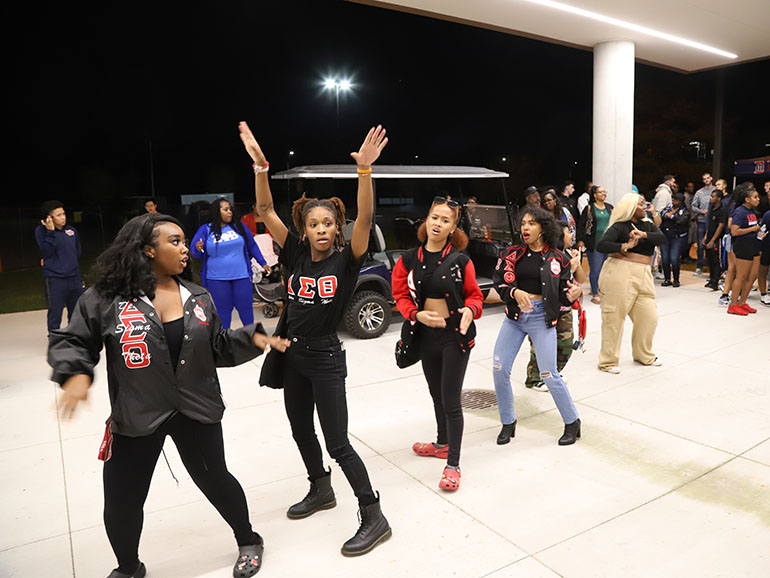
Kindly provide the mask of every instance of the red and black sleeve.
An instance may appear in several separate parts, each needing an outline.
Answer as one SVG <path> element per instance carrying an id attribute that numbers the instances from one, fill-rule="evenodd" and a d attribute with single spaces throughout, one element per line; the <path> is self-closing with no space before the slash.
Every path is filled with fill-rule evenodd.
<path id="1" fill-rule="evenodd" d="M 393 269 L 391 279 L 393 296 L 396 301 L 397 308 L 404 318 L 415 322 L 418 308 L 411 294 L 408 284 L 408 277 L 409 273 L 403 261 L 403 257 L 400 257 Z"/>
<path id="2" fill-rule="evenodd" d="M 482 316 L 483 303 L 484 297 L 476 279 L 475 268 L 472 261 L 469 258 L 465 266 L 463 281 L 464 306 L 470 308 L 473 313 L 474 319 L 478 319 Z"/>

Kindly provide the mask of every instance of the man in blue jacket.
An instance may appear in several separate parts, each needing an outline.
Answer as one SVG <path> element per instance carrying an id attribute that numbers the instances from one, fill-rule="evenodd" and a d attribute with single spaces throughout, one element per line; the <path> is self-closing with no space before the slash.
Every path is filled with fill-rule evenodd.
<path id="1" fill-rule="evenodd" d="M 47 324 L 49 333 L 60 328 L 63 308 L 67 307 L 69 321 L 73 313 L 78 299 L 84 291 L 84 286 L 81 278 L 78 259 L 81 254 L 81 245 L 77 231 L 66 223 L 66 213 L 61 202 L 52 200 L 44 202 L 41 208 L 42 223 L 35 229 L 35 237 L 42 253 L 43 274 L 46 286 L 46 297 L 48 305 Z"/>

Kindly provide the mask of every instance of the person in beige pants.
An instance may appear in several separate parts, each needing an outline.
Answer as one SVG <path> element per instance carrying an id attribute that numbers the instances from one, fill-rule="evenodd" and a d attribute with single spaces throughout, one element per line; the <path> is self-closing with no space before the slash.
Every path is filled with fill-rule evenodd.
<path id="1" fill-rule="evenodd" d="M 597 250 L 609 254 L 599 278 L 602 318 L 602 337 L 598 365 L 601 370 L 611 373 L 619 373 L 619 358 L 625 318 L 629 316 L 633 322 L 632 351 L 634 360 L 644 365 L 661 365 L 651 349 L 658 319 L 655 297 L 655 287 L 650 267 L 652 255 L 656 247 L 666 242 L 665 236 L 648 216 L 648 211 L 652 212 L 652 218 L 656 217 L 654 209 L 639 194 L 629 193 L 622 198 L 611 215 L 609 227 L 596 246 Z"/>

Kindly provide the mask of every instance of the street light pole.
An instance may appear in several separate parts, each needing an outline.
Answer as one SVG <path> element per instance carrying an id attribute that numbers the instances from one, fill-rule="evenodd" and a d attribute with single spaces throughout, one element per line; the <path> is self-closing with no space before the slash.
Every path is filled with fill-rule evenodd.
<path id="1" fill-rule="evenodd" d="M 336 118 L 337 128 L 339 131 L 339 115 L 340 111 L 339 104 L 340 91 L 346 92 L 352 89 L 352 85 L 351 81 L 347 79 L 339 80 L 335 78 L 326 78 L 323 83 L 324 89 L 329 90 L 334 89 L 335 93 L 336 109 Z"/>

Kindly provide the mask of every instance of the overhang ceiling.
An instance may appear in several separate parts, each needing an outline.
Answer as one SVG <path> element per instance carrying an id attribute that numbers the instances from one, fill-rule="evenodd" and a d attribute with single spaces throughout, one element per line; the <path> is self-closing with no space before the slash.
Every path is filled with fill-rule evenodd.
<path id="1" fill-rule="evenodd" d="M 524 0 L 353 0 L 359 3 L 383 7 L 496 30 L 513 34 L 586 49 L 608 40 L 628 40 L 635 43 L 637 61 L 686 72 L 692 72 L 770 57 L 770 0 L 558 0 L 564 4 L 680 37 L 736 54 L 739 58 L 728 58 L 578 15 L 543 6 Z"/>

